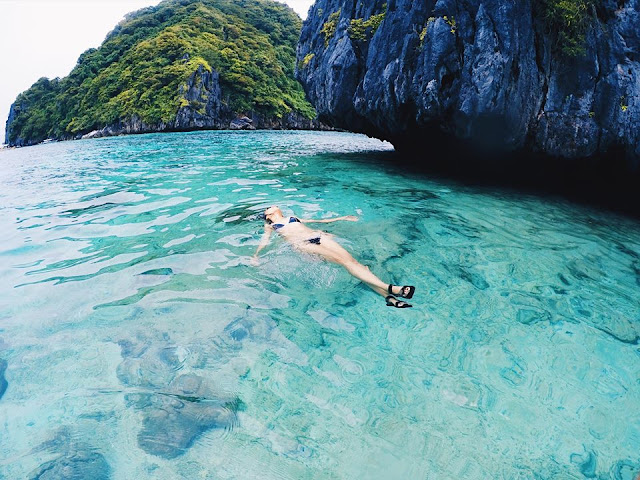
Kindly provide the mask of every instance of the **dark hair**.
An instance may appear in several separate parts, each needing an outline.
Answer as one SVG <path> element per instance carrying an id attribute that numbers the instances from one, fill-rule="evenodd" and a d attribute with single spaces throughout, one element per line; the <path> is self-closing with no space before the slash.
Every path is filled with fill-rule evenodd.
<path id="1" fill-rule="evenodd" d="M 267 218 L 265 213 L 262 213 L 258 215 L 260 219 L 265 221 L 269 225 L 273 223 L 272 220 L 271 220 Z"/>

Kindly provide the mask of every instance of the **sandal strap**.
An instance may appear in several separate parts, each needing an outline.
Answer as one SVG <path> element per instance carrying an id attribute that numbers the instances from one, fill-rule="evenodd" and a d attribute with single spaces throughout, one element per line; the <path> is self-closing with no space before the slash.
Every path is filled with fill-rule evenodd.
<path id="1" fill-rule="evenodd" d="M 401 300 L 392 295 L 387 295 L 389 296 L 385 297 L 386 303 L 387 306 L 391 306 L 397 308 L 409 308 L 413 306 L 409 304 L 408 303 Z M 392 302 L 388 299 L 392 299 L 395 300 L 395 303 Z"/>
<path id="2" fill-rule="evenodd" d="M 403 286 L 402 285 L 400 294 L 397 294 L 401 297 L 409 299 L 412 298 L 415 291 L 415 287 L 413 286 Z"/>

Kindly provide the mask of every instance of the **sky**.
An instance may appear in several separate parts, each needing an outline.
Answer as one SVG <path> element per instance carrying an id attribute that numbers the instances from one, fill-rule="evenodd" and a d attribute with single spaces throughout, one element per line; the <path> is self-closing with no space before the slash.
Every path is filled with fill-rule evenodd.
<path id="1" fill-rule="evenodd" d="M 90 48 L 98 47 L 106 36 L 127 13 L 142 8 L 158 4 L 160 0 L 0 0 L 0 61 L 2 66 L 0 76 L 0 144 L 4 142 L 6 122 L 11 105 L 19 93 L 27 89 L 41 77 L 55 78 L 68 75 L 82 52 Z M 301 17 L 305 18 L 313 0 L 285 0 Z"/>

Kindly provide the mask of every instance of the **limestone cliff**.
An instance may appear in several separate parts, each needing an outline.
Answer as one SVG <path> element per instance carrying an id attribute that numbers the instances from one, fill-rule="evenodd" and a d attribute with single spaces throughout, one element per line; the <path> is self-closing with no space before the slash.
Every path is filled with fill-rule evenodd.
<path id="1" fill-rule="evenodd" d="M 640 153 L 640 0 L 607 0 L 584 3 L 587 20 L 578 51 L 568 56 L 540 10 L 544 0 L 378 0 L 367 2 L 352 0 L 317 0 L 303 25 L 297 52 L 297 75 L 322 120 L 334 126 L 361 132 L 391 141 L 398 149 L 424 150 L 443 143 L 453 149 L 460 144 L 504 152 L 535 152 L 549 156 L 576 159 L 618 152 L 628 167 L 638 168 Z"/>

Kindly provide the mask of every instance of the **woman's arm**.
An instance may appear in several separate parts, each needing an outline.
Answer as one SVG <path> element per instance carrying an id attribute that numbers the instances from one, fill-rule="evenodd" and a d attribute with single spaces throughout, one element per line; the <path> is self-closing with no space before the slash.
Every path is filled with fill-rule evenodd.
<path id="1" fill-rule="evenodd" d="M 347 216 L 337 217 L 336 218 L 328 219 L 317 219 L 319 220 L 311 219 L 298 219 L 303 223 L 330 223 L 338 221 L 358 221 L 358 217 L 351 215 Z"/>
<path id="2" fill-rule="evenodd" d="M 265 224 L 264 231 L 264 232 L 261 239 L 256 251 L 252 257 L 257 258 L 259 252 L 268 245 L 271 234 L 273 230 L 270 226 Z"/>

